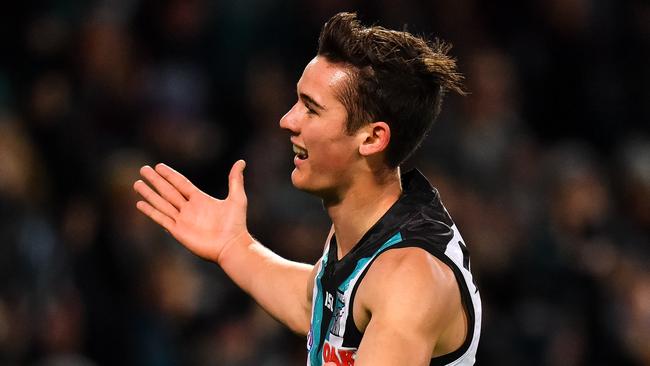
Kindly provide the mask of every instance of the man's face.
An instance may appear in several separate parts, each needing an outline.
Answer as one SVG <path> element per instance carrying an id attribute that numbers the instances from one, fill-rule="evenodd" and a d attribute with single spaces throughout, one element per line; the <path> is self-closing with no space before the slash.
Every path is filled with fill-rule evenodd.
<path id="1" fill-rule="evenodd" d="M 336 97 L 338 91 L 349 79 L 348 70 L 341 65 L 332 63 L 322 56 L 316 56 L 306 67 L 297 85 L 298 101 L 280 120 L 280 126 L 290 132 L 295 154 L 294 159 L 295 168 L 291 176 L 294 187 L 319 196 L 326 200 L 339 198 L 349 184 L 356 166 L 362 160 L 358 148 L 363 138 L 359 133 L 350 135 L 346 133 L 347 112 L 344 106 Z"/>

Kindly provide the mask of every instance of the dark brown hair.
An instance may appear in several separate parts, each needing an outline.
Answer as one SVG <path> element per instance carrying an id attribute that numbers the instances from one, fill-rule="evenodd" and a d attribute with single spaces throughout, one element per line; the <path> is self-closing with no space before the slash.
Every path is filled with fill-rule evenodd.
<path id="1" fill-rule="evenodd" d="M 440 111 L 443 97 L 448 90 L 463 94 L 461 74 L 457 72 L 455 60 L 447 55 L 450 46 L 437 40 L 432 44 L 405 31 L 396 31 L 377 26 L 366 27 L 361 25 L 354 13 L 338 13 L 326 22 L 320 33 L 318 54 L 335 63 L 341 63 L 349 67 L 351 77 L 348 83 L 338 91 L 338 96 L 348 111 L 347 132 L 353 133 L 366 124 L 375 121 L 384 121 L 390 125 L 391 137 L 386 156 L 387 164 L 393 168 L 397 167 L 413 153 L 421 143 Z"/>

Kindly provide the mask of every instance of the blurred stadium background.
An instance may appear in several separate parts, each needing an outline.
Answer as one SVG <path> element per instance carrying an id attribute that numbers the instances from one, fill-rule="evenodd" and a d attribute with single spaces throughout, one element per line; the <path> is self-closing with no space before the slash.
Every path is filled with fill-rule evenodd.
<path id="1" fill-rule="evenodd" d="M 364 21 L 450 40 L 471 94 L 464 98 L 450 96 L 425 145 L 407 165 L 420 167 L 437 187 L 471 248 L 474 270 L 484 301 L 484 324 L 477 365 L 650 365 L 650 3 L 645 0 L 475 0 L 419 1 L 410 0 L 224 1 L 193 0 L 91 1 L 69 0 L 4 3 L 0 21 L 0 365 L 302 365 L 305 360 L 305 340 L 284 330 L 227 280 L 217 266 L 197 259 L 136 211 L 132 184 L 141 165 L 163 161 L 177 168 L 210 194 L 224 196 L 228 168 L 238 158 L 246 158 L 250 227 L 260 240 L 287 257 L 314 263 L 322 248 L 329 224 L 319 201 L 290 187 L 291 145 L 276 123 L 295 100 L 295 82 L 315 51 L 321 24 L 337 11 L 357 10 Z"/>

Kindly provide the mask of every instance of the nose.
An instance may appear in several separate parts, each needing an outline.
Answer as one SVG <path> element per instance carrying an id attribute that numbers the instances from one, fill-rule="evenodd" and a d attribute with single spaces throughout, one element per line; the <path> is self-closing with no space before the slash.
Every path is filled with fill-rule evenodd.
<path id="1" fill-rule="evenodd" d="M 298 134 L 298 125 L 295 111 L 298 104 L 297 102 L 290 110 L 285 113 L 285 114 L 280 120 L 279 124 L 281 128 L 289 131 L 294 134 Z"/>

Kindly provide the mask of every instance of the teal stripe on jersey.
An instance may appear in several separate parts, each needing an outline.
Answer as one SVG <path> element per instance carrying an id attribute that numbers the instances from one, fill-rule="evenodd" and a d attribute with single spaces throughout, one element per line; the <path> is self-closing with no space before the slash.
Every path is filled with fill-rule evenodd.
<path id="1" fill-rule="evenodd" d="M 309 351 L 309 359 L 312 366 L 321 366 L 322 364 L 321 359 L 322 347 L 320 347 L 320 337 L 322 318 L 323 294 L 321 280 L 324 273 L 327 261 L 328 254 L 326 251 L 321 262 L 321 267 L 316 281 L 317 289 L 317 296 L 316 301 L 313 307 L 313 312 L 312 316 L 311 329 L 310 328 L 312 342 L 313 342 Z"/>
<path id="2" fill-rule="evenodd" d="M 352 279 L 356 278 L 361 270 L 363 269 L 367 262 L 373 259 L 379 253 L 388 247 L 401 241 L 402 241 L 401 233 L 398 232 L 381 246 L 372 256 L 360 259 L 357 263 L 356 267 L 348 278 L 339 286 L 338 290 L 343 293 L 347 290 Z"/>
<path id="3" fill-rule="evenodd" d="M 322 366 L 322 347 L 320 347 L 320 336 L 322 320 L 323 292 L 321 281 L 327 261 L 327 252 L 324 256 L 320 271 L 317 277 L 317 296 L 312 316 L 311 329 L 311 335 L 313 342 L 309 354 L 310 366 Z M 384 250 L 393 245 L 402 241 L 402 235 L 398 232 L 388 240 L 369 257 L 363 258 L 359 260 L 353 271 L 343 282 L 337 290 L 344 292 L 348 289 L 351 281 L 358 277 L 359 273 L 363 270 L 366 264 Z M 322 340 L 329 340 L 329 332 Z M 329 329 L 331 328 L 334 317 L 330 321 Z"/>

